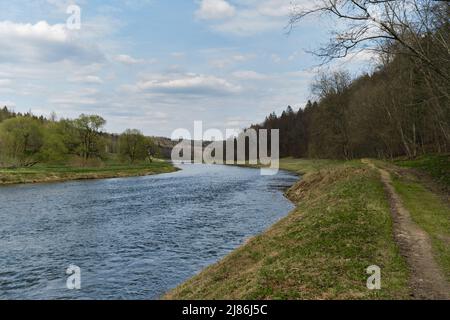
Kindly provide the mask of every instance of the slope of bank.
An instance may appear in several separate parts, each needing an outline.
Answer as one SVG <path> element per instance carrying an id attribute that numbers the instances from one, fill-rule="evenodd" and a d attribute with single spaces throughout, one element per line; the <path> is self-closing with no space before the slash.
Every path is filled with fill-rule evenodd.
<path id="1" fill-rule="evenodd" d="M 106 179 L 111 178 L 129 177 L 150 175 L 178 171 L 170 162 L 158 160 L 150 163 L 132 165 L 120 164 L 110 164 L 99 167 L 75 167 L 62 165 L 58 166 L 37 165 L 37 166 L 30 168 L 4 169 L 0 169 L 0 185 L 4 185 L 30 183 L 36 183 L 59 182 L 73 180 Z"/>
<path id="2" fill-rule="evenodd" d="M 164 298 L 169 299 L 397 299 L 408 298 L 411 293 L 408 283 L 409 273 L 405 260 L 401 256 L 394 239 L 390 208 L 378 171 L 359 162 L 315 161 L 286 159 L 281 162 L 282 168 L 300 173 L 306 173 L 302 179 L 288 191 L 287 195 L 298 206 L 295 210 L 264 233 L 252 239 L 219 262 L 209 267 L 193 278 L 167 294 Z M 382 289 L 372 291 L 367 288 L 367 268 L 374 265 L 379 266 L 382 272 Z"/>

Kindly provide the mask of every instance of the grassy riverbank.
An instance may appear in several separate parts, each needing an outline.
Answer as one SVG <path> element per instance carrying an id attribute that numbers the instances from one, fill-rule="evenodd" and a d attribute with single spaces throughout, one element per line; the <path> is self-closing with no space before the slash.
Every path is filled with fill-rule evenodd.
<path id="1" fill-rule="evenodd" d="M 37 165 L 31 168 L 5 169 L 0 169 L 0 185 L 32 183 L 58 182 L 72 180 L 102 179 L 111 178 L 124 177 L 141 176 L 173 172 L 177 170 L 173 165 L 165 161 L 156 160 L 151 163 L 144 163 L 132 165 L 116 163 L 110 163 L 97 167 L 76 167 L 65 165 Z"/>
<path id="2" fill-rule="evenodd" d="M 166 295 L 166 299 L 409 299 L 413 292 L 410 269 L 406 260 L 399 252 L 399 247 L 394 238 L 393 223 L 389 200 L 377 169 L 357 161 L 305 160 L 288 158 L 281 161 L 281 168 L 303 174 L 303 178 L 286 193 L 297 206 L 295 210 L 264 233 L 250 240 L 219 262 L 207 268 L 199 274 Z M 443 197 L 433 192 L 417 174 L 415 170 L 400 168 L 390 163 L 378 161 L 376 166 L 382 166 L 394 176 L 394 186 L 415 222 L 429 234 L 433 247 L 433 255 L 446 276 L 450 277 L 450 224 L 450 212 L 448 204 Z M 366 268 L 372 265 L 378 265 L 382 271 L 382 290 L 369 291 L 366 286 L 367 277 Z M 428 160 L 424 159 L 420 162 L 426 167 L 420 174 L 430 174 L 430 160 L 437 164 L 436 159 Z M 431 172 L 439 172 L 446 169 L 434 167 Z M 439 175 L 431 174 L 440 183 Z M 409 168 L 413 163 L 403 162 Z"/>
<path id="3" fill-rule="evenodd" d="M 408 270 L 405 262 L 400 255 L 393 238 L 392 223 L 389 205 L 378 172 L 359 162 L 319 161 L 284 159 L 281 163 L 281 168 L 306 174 L 303 179 L 289 190 L 288 196 L 298 207 L 286 217 L 264 233 L 252 239 L 218 263 L 207 268 L 201 273 L 166 295 L 166 299 L 371 299 L 397 299 L 409 297 L 408 278 Z M 367 275 L 365 270 L 372 265 L 381 266 L 383 278 L 383 289 L 379 291 L 369 291 L 366 286 Z"/>
<path id="4" fill-rule="evenodd" d="M 394 162 L 398 165 L 402 167 L 413 169 L 417 172 L 426 174 L 434 180 L 444 189 L 448 192 L 450 192 L 450 154 L 445 155 L 434 155 L 422 156 L 414 160 L 401 160 Z"/>

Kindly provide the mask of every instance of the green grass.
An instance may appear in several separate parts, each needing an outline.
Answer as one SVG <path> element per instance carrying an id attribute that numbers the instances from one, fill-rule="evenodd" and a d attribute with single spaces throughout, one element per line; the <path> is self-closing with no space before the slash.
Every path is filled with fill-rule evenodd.
<path id="1" fill-rule="evenodd" d="M 398 175 L 394 180 L 394 185 L 402 200 L 405 206 L 409 211 L 414 221 L 424 230 L 430 235 L 435 255 L 448 280 L 450 281 L 450 206 L 442 200 L 442 198 L 433 193 L 417 182 Z"/>
<path id="2" fill-rule="evenodd" d="M 280 168 L 284 170 L 295 172 L 299 174 L 305 174 L 314 172 L 331 167 L 338 164 L 343 163 L 343 161 L 333 160 L 313 160 L 301 159 L 289 158 L 285 158 L 280 160 Z"/>
<path id="3" fill-rule="evenodd" d="M 389 206 L 378 173 L 358 162 L 340 162 L 285 159 L 281 164 L 282 168 L 298 172 L 309 172 L 305 178 L 290 189 L 288 196 L 297 203 L 297 208 L 285 218 L 264 233 L 252 239 L 219 262 L 207 268 L 203 272 L 167 294 L 164 298 L 169 299 L 398 299 L 407 298 L 409 294 L 407 266 L 399 253 L 392 234 L 392 224 Z M 378 265 L 382 270 L 382 291 L 369 291 L 366 286 L 367 277 L 366 268 L 372 265 Z"/>
<path id="4" fill-rule="evenodd" d="M 0 184 L 14 184 L 27 183 L 54 182 L 72 180 L 95 179 L 122 177 L 139 176 L 172 172 L 176 170 L 170 163 L 163 161 L 157 160 L 151 163 L 144 163 L 132 165 L 116 163 L 107 163 L 106 165 L 98 167 L 76 167 L 65 165 L 37 165 L 31 168 L 5 169 L 0 169 Z"/>
<path id="5" fill-rule="evenodd" d="M 280 159 L 280 169 L 294 172 L 295 173 L 303 175 L 306 174 L 322 170 L 338 164 L 340 163 L 344 163 L 344 161 L 337 160 L 317 159 L 313 160 L 303 159 L 298 159 L 290 157 Z M 264 166 L 259 164 L 257 165 L 252 165 L 248 163 L 244 165 L 241 164 L 236 166 L 240 166 L 248 168 L 260 168 Z"/>
<path id="6" fill-rule="evenodd" d="M 399 160 L 395 162 L 398 165 L 404 167 L 417 169 L 426 173 L 430 175 L 436 181 L 450 190 L 450 155 L 426 155 L 418 158 L 414 160 Z"/>

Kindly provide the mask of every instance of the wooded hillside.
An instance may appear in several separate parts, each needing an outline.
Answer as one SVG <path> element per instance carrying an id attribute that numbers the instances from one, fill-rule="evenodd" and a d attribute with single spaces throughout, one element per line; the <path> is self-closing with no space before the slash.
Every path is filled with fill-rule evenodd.
<path id="1" fill-rule="evenodd" d="M 372 72 L 352 79 L 349 73 L 343 70 L 319 74 L 311 87 L 316 101 L 309 101 L 305 108 L 295 111 L 290 106 L 280 117 L 273 113 L 260 125 L 253 128 L 280 129 L 281 156 L 336 158 L 350 159 L 364 157 L 392 158 L 400 155 L 412 158 L 424 153 L 448 153 L 450 148 L 450 8 L 449 1 L 328 1 L 311 11 L 298 13 L 293 20 L 318 12 L 326 12 L 348 22 L 348 28 L 332 38 L 330 44 L 317 53 L 325 58 L 332 59 L 344 56 L 364 42 L 363 49 L 375 51 L 380 65 Z M 379 12 L 375 16 L 370 12 Z"/>

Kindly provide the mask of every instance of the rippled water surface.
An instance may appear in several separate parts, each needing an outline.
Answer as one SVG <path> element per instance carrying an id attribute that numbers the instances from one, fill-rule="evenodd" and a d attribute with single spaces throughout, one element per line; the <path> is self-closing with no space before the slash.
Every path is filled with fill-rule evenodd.
<path id="1" fill-rule="evenodd" d="M 283 195 L 283 188 L 293 183 L 297 178 L 284 171 L 275 176 L 260 176 L 259 170 L 233 167 L 197 165 L 182 165 L 182 171 L 170 174 L 135 178 L 0 187 L 0 299 L 156 299 L 169 289 L 174 287 L 225 255 L 245 241 L 249 237 L 261 232 L 288 213 L 294 207 Z M 66 288 L 66 270 L 70 264 L 81 267 L 81 290 L 73 291 Z"/>

